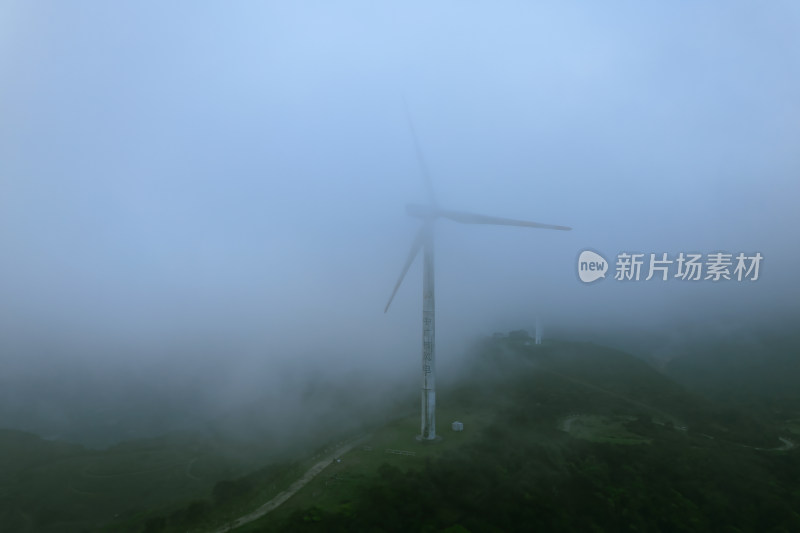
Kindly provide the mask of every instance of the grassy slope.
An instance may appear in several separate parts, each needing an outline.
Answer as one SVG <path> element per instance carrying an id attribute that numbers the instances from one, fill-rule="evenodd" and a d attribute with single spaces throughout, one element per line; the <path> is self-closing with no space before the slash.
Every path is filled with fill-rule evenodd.
<path id="1" fill-rule="evenodd" d="M 511 429 L 515 440 L 538 443 L 553 450 L 568 448 L 574 437 L 597 443 L 646 445 L 660 438 L 687 447 L 743 450 L 740 445 L 709 438 L 711 433 L 728 437 L 754 437 L 723 426 L 710 415 L 708 403 L 686 391 L 642 362 L 625 353 L 586 343 L 552 343 L 534 347 L 511 339 L 495 339 L 480 348 L 474 374 L 481 377 L 452 390 L 441 392 L 437 416 L 443 440 L 435 445 L 421 445 L 412 438 L 418 430 L 418 416 L 414 415 L 376 429 L 367 446 L 352 451 L 325 471 L 279 509 L 258 521 L 237 531 L 264 531 L 284 524 L 301 514 L 310 524 L 324 515 L 349 515 L 368 492 L 381 483 L 381 467 L 389 465 L 404 471 L 422 471 L 430 464 L 492 440 L 495 433 L 500 440 Z M 571 415 L 578 420 L 578 427 L 572 427 L 568 438 L 562 433 L 564 419 Z M 449 430 L 449 422 L 456 419 L 465 422 L 465 431 L 457 434 Z M 404 456 L 386 453 L 387 448 L 412 451 L 415 456 Z M 686 424 L 691 424 L 692 431 L 680 431 Z"/>
<path id="2" fill-rule="evenodd" d="M 800 334 L 766 334 L 740 342 L 716 343 L 695 347 L 683 355 L 670 361 L 666 368 L 666 374 L 691 390 L 701 392 L 723 405 L 749 410 L 761 416 L 789 419 L 800 417 L 800 388 L 797 383 L 800 372 Z"/>
<path id="3" fill-rule="evenodd" d="M 207 495 L 217 480 L 239 475 L 253 468 L 255 463 L 241 459 L 240 452 L 208 436 L 185 434 L 124 443 L 103 451 L 91 450 L 75 445 L 43 440 L 34 435 L 10 430 L 0 430 L 0 521 L 8 531 L 71 532 L 91 529 L 99 523 L 118 523 L 147 512 L 148 508 L 172 501 L 180 502 Z"/>
<path id="4" fill-rule="evenodd" d="M 525 339 L 488 339 L 473 355 L 473 377 L 439 391 L 437 409 L 438 429 L 445 439 L 432 446 L 415 442 L 419 422 L 415 400 L 408 404 L 409 415 L 371 428 L 369 439 L 326 469 L 277 510 L 238 531 L 257 531 L 281 527 L 312 509 L 311 524 L 321 516 L 345 516 L 354 513 L 388 474 L 387 467 L 424 477 L 440 465 L 463 456 L 479 466 L 461 466 L 470 470 L 498 459 L 484 455 L 503 448 L 505 457 L 515 455 L 504 447 L 510 442 L 521 448 L 536 445 L 562 477 L 574 462 L 564 456 L 582 438 L 587 445 L 634 444 L 656 449 L 667 443 L 687 449 L 742 452 L 747 449 L 728 441 L 762 445 L 776 442 L 777 431 L 746 417 L 732 422 L 719 420 L 708 403 L 628 354 L 587 343 L 547 343 L 541 346 L 527 346 Z M 79 531 L 105 521 L 105 531 L 206 531 L 257 508 L 301 476 L 318 459 L 323 450 L 292 463 L 276 464 L 256 470 L 251 462 L 251 475 L 236 477 L 249 466 L 237 462 L 216 442 L 198 436 L 135 442 L 98 452 L 8 432 L 0 434 L 0 447 L 6 451 L 0 482 L 0 521 L 16 531 Z M 561 430 L 564 419 L 576 415 L 580 421 L 569 434 Z M 464 421 L 464 433 L 449 431 L 451 420 Z M 410 455 L 388 454 L 387 449 L 414 452 Z M 223 478 L 232 479 L 226 484 L 214 483 Z M 687 425 L 690 431 L 672 429 Z"/>

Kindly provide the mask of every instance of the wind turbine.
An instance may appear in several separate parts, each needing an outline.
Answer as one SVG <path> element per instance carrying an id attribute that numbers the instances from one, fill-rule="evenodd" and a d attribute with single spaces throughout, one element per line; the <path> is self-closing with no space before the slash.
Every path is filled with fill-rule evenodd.
<path id="1" fill-rule="evenodd" d="M 422 224 L 417 234 L 402 270 L 384 311 L 386 313 L 408 270 L 421 249 L 423 250 L 423 292 L 422 369 L 421 412 L 421 433 L 418 439 L 424 441 L 432 441 L 436 439 L 435 424 L 435 302 L 434 279 L 434 248 L 433 233 L 435 221 L 441 217 L 462 224 L 482 224 L 525 227 L 569 231 L 570 227 L 554 225 L 448 210 L 440 208 L 434 197 L 432 184 L 426 168 L 420 147 L 409 115 L 409 121 L 417 155 L 428 192 L 429 200 L 428 205 L 406 204 L 407 215 L 421 219 Z"/>

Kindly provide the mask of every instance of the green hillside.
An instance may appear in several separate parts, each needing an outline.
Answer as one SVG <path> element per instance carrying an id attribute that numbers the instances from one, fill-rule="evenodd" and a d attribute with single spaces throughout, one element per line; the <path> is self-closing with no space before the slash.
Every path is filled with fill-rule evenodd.
<path id="1" fill-rule="evenodd" d="M 687 530 L 746 531 L 800 531 L 800 455 L 791 428 L 740 409 L 736 417 L 721 415 L 719 402 L 694 393 L 630 354 L 589 343 L 551 342 L 536 346 L 522 331 L 480 342 L 465 358 L 465 377 L 439 388 L 437 399 L 437 430 L 442 439 L 430 445 L 416 442 L 419 429 L 418 398 L 411 392 L 399 407 L 388 410 L 383 420 L 364 420 L 361 429 L 335 435 L 326 427 L 314 440 L 328 443 L 309 453 L 298 447 L 295 454 L 277 461 L 252 450 L 233 453 L 231 445 L 204 435 L 183 435 L 126 443 L 100 453 L 15 432 L 0 432 L 3 473 L 0 523 L 11 524 L 13 531 L 204 532 L 223 530 L 261 507 L 261 513 L 235 531 L 664 531 Z M 458 419 L 465 430 L 456 433 L 450 426 Z"/>
<path id="2" fill-rule="evenodd" d="M 671 360 L 666 367 L 666 374 L 689 389 L 700 392 L 719 404 L 721 412 L 728 411 L 725 416 L 734 417 L 741 412 L 747 412 L 761 418 L 770 418 L 776 421 L 797 419 L 800 414 L 800 334 L 785 334 L 765 333 L 727 342 L 718 342 L 695 346 L 682 355 Z"/>
<path id="3" fill-rule="evenodd" d="M 31 434 L 8 430 L 0 431 L 0 530 L 19 532 L 71 532 L 92 530 L 102 523 L 114 524 L 147 512 L 148 508 L 208 495 L 217 480 L 246 473 L 264 460 L 264 453 L 259 461 L 255 452 L 235 443 L 200 434 L 174 434 L 154 439 L 131 441 L 100 451 L 55 441 L 47 441 Z"/>
<path id="4" fill-rule="evenodd" d="M 684 389 L 643 362 L 623 352 L 587 343 L 550 342 L 536 347 L 523 334 L 484 341 L 470 357 L 470 375 L 455 386 L 440 388 L 436 410 L 441 441 L 424 445 L 415 440 L 419 422 L 417 413 L 371 428 L 351 450 L 341 455 L 277 508 L 235 531 L 527 531 L 531 530 L 618 531 L 679 530 L 794 531 L 800 524 L 800 455 L 779 438 L 782 430 L 743 415 L 734 421 L 716 419 L 715 404 Z M 144 531 L 209 531 L 234 522 L 234 515 L 222 516 L 224 506 L 212 496 L 197 519 L 188 523 L 179 513 L 153 518 L 141 526 Z M 254 479 L 243 478 L 242 515 L 256 509 Z M 464 432 L 452 432 L 449 424 L 456 419 L 464 423 Z M 304 473 L 314 459 L 295 469 Z"/>
<path id="5" fill-rule="evenodd" d="M 479 349 L 475 380 L 450 396 L 465 411 L 491 406 L 491 417 L 484 416 L 470 428 L 474 434 L 468 438 L 445 430 L 445 441 L 462 440 L 455 449 L 444 449 L 431 459 L 402 462 L 388 455 L 371 477 L 359 478 L 337 463 L 338 476 L 356 487 L 334 491 L 340 496 L 298 495 L 302 510 L 289 505 L 245 531 L 624 531 L 797 531 L 800 523 L 800 455 L 795 447 L 785 451 L 756 449 L 751 442 L 781 448 L 776 430 L 743 416 L 732 424 L 714 418 L 714 407 L 627 354 L 590 344 L 553 343 L 533 347 L 523 337 L 491 340 Z M 572 416 L 589 417 L 594 421 L 581 431 L 565 430 L 563 420 Z M 357 463 L 363 451 L 342 459 Z"/>

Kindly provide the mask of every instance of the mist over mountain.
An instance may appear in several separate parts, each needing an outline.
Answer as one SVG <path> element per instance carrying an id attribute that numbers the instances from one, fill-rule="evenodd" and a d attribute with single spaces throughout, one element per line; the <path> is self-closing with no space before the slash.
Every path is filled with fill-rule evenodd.
<path id="1" fill-rule="evenodd" d="M 417 2 L 383 6 L 361 1 L 204 5 L 193 3 L 37 3 L 9 0 L 0 5 L 0 432 L 22 459 L 0 472 L 1 517 L 27 529 L 111 526 L 121 513 L 131 529 L 180 530 L 194 519 L 216 525 L 250 512 L 297 481 L 331 446 L 369 431 L 386 436 L 420 410 L 423 286 L 423 256 L 412 262 L 386 313 L 384 309 L 422 226 L 429 252 L 435 251 L 435 374 L 442 391 L 475 381 L 475 349 L 498 332 L 494 353 L 531 355 L 508 335 L 541 325 L 544 341 L 566 343 L 582 362 L 608 356 L 613 376 L 596 369 L 617 394 L 644 394 L 645 381 L 703 414 L 683 429 L 610 402 L 602 414 L 579 411 L 599 397 L 572 382 L 530 374 L 555 406 L 541 420 L 495 405 L 507 424 L 533 424 L 523 449 L 539 454 L 539 438 L 555 440 L 558 475 L 606 486 L 576 493 L 591 499 L 614 483 L 571 466 L 574 439 L 616 432 L 617 444 L 669 442 L 654 455 L 640 451 L 643 472 L 691 442 L 685 465 L 697 465 L 718 446 L 727 453 L 709 472 L 718 477 L 739 456 L 757 478 L 796 495 L 796 486 L 773 471 L 796 456 L 786 443 L 800 414 L 797 392 L 800 294 L 797 278 L 800 181 L 800 11 L 794 2 L 711 2 L 696 4 Z M 653 489 L 704 525 L 698 506 Z M 54 495 L 54 506 L 39 514 L 25 506 L 42 493 Z M 597 465 L 618 465 L 624 451 L 598 452 Z M 712 489 L 683 479 L 675 482 L 695 495 Z M 583 425 L 577 437 L 561 424 L 574 414 Z M 739 446 L 789 459 L 752 459 Z M 523 484 L 515 496 L 552 491 Z M 339 499 L 322 510 L 336 518 Z M 100 493 L 110 498 L 103 507 L 90 500 Z M 372 480 L 378 463 L 358 474 Z M 373 501 L 342 489 L 353 502 Z M 581 266 L 583 251 L 598 261 Z M 544 401 L 519 393 L 534 406 Z"/>

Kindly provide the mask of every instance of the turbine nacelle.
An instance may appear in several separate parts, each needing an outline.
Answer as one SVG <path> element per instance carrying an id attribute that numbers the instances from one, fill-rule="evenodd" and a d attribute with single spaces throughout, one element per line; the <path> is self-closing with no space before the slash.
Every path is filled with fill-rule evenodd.
<path id="1" fill-rule="evenodd" d="M 402 270 L 384 311 L 386 313 L 406 274 L 418 253 L 426 242 L 431 240 L 433 222 L 438 218 L 445 218 L 461 224 L 479 224 L 526 227 L 555 230 L 570 231 L 570 227 L 491 216 L 465 212 L 440 209 L 436 205 L 406 204 L 406 211 L 408 215 L 422 219 L 424 223 L 418 232 Z"/>

